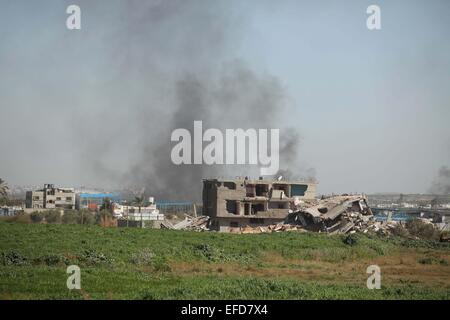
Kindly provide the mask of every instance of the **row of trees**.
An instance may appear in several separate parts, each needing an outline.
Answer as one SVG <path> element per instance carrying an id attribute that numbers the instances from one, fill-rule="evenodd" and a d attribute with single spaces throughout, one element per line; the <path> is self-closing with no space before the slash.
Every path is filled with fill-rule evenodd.
<path id="1" fill-rule="evenodd" d="M 99 224 L 108 219 L 112 219 L 113 215 L 107 210 L 102 210 L 98 212 L 92 212 L 88 210 L 83 209 L 81 210 L 65 210 L 62 216 L 59 210 L 51 210 L 39 212 L 34 212 L 30 214 L 30 218 L 33 223 L 52 223 L 56 224 L 60 223 L 65 224 L 82 224 L 86 225 Z"/>
<path id="2" fill-rule="evenodd" d="M 0 178 L 0 205 L 3 204 L 5 204 L 7 202 L 8 194 L 8 187 L 6 183 L 3 179 Z"/>

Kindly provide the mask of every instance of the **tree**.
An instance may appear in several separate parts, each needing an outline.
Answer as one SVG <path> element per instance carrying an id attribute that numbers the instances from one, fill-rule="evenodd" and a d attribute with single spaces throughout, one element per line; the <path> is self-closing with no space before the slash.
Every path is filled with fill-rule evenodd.
<path id="1" fill-rule="evenodd" d="M 0 200 L 2 203 L 6 201 L 8 194 L 8 187 L 6 183 L 3 179 L 0 178 Z"/>
<path id="2" fill-rule="evenodd" d="M 30 218 L 33 223 L 38 223 L 42 222 L 42 221 L 44 218 L 44 213 L 42 212 L 35 211 L 30 214 Z"/>
<path id="3" fill-rule="evenodd" d="M 100 225 L 101 226 L 109 226 L 111 223 L 113 219 L 113 217 L 112 213 L 107 210 L 102 210 L 98 212 L 97 212 L 95 216 L 96 220 L 96 223 Z"/>
<path id="4" fill-rule="evenodd" d="M 79 214 L 78 219 L 79 217 L 78 223 L 81 224 L 85 224 L 89 225 L 91 224 L 95 224 L 96 220 L 96 216 L 90 211 L 86 209 L 81 209 L 79 212 Z"/>
<path id="5" fill-rule="evenodd" d="M 141 209 L 142 206 L 144 206 L 144 199 L 143 195 L 139 195 L 141 196 L 135 196 L 134 203 L 134 205 L 138 206 L 141 220 L 141 229 L 143 226 L 143 219 Z"/>
<path id="6" fill-rule="evenodd" d="M 61 221 L 61 212 L 58 210 L 49 210 L 44 213 L 46 223 L 60 223 Z"/>
<path id="7" fill-rule="evenodd" d="M 100 208 L 100 211 L 105 210 L 111 213 L 113 212 L 113 204 L 111 199 L 109 198 L 104 198 L 103 202 Z"/>
<path id="8" fill-rule="evenodd" d="M 142 216 L 141 207 L 144 206 L 144 198 L 145 188 L 142 188 L 141 190 L 137 192 L 133 192 L 135 197 L 134 202 L 133 200 L 133 205 L 138 206 L 141 220 L 141 229 L 143 226 L 143 221 Z M 127 227 L 128 225 L 128 216 L 127 218 Z"/>
<path id="9" fill-rule="evenodd" d="M 66 210 L 63 215 L 61 219 L 62 223 L 65 224 L 77 224 L 79 220 L 79 214 L 77 211 L 73 210 Z"/>

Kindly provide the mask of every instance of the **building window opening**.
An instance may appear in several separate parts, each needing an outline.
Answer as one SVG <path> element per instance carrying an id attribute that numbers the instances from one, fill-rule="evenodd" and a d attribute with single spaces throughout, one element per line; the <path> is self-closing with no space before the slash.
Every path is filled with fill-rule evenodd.
<path id="1" fill-rule="evenodd" d="M 294 196 L 304 196 L 306 191 L 307 191 L 308 187 L 307 185 L 301 185 L 295 184 L 291 186 L 291 195 Z"/>
<path id="2" fill-rule="evenodd" d="M 256 196 L 260 196 L 267 197 L 268 195 L 269 188 L 268 185 L 264 184 L 257 184 L 255 188 L 255 190 Z"/>
<path id="3" fill-rule="evenodd" d="M 263 203 L 259 203 L 257 204 L 253 204 L 252 207 L 252 214 L 255 215 L 260 211 L 264 211 L 265 210 L 264 205 Z"/>
<path id="4" fill-rule="evenodd" d="M 256 185 L 248 184 L 246 186 L 246 196 L 249 197 L 255 197 L 255 186 Z"/>
<path id="5" fill-rule="evenodd" d="M 233 214 L 237 214 L 237 205 L 236 201 L 230 200 L 226 200 L 226 208 L 227 212 Z"/>
<path id="6" fill-rule="evenodd" d="M 225 187 L 231 190 L 235 190 L 236 188 L 236 183 L 232 182 L 224 182 L 224 187 Z"/>
<path id="7" fill-rule="evenodd" d="M 244 215 L 250 215 L 250 210 L 251 204 L 249 203 L 244 203 Z"/>

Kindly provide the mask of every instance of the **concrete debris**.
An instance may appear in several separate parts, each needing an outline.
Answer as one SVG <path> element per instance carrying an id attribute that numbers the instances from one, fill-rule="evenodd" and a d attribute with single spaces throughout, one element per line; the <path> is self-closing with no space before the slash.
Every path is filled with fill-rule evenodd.
<path id="1" fill-rule="evenodd" d="M 178 224 L 173 225 L 173 229 L 177 230 L 181 230 L 187 228 L 192 222 L 192 220 L 186 217 L 185 219 L 180 222 L 176 223 Z"/>
<path id="2" fill-rule="evenodd" d="M 441 234 L 440 238 L 440 242 L 446 242 L 450 243 L 450 235 L 448 234 Z"/>
<path id="3" fill-rule="evenodd" d="M 185 219 L 175 224 L 173 224 L 167 220 L 162 223 L 161 222 L 161 227 L 167 229 L 180 230 L 203 231 L 207 231 L 209 230 L 208 226 L 210 217 L 206 216 L 194 217 L 187 215 L 185 215 Z"/>
<path id="4" fill-rule="evenodd" d="M 332 196 L 320 199 L 315 199 L 296 201 L 290 211 L 285 220 L 279 223 L 261 226 L 250 226 L 230 227 L 229 232 L 234 233 L 246 234 L 263 233 L 286 232 L 292 231 L 297 232 L 305 232 L 309 231 L 333 234 L 344 234 L 360 232 L 364 233 L 371 232 L 377 232 L 385 234 L 390 234 L 392 229 L 400 222 L 390 220 L 384 221 L 376 221 L 370 208 L 367 203 L 367 197 L 364 195 L 341 195 L 339 196 Z M 193 217 L 185 214 L 185 219 L 175 224 L 173 224 L 166 220 L 161 225 L 162 228 L 177 230 L 209 231 L 210 216 Z"/>
<path id="5" fill-rule="evenodd" d="M 174 228 L 173 224 L 169 221 L 168 220 L 164 220 L 163 222 L 162 220 L 160 227 L 161 225 L 161 229 L 174 229 Z"/>
<path id="6" fill-rule="evenodd" d="M 434 224 L 437 229 L 442 232 L 450 232 L 450 223 L 436 223 Z"/>
<path id="7" fill-rule="evenodd" d="M 341 196 L 333 196 L 326 198 L 295 202 L 295 206 L 284 221 L 280 223 L 266 226 L 251 227 L 251 226 L 231 228 L 229 232 L 236 233 L 266 233 L 292 231 L 303 232 L 308 231 L 329 233 L 330 234 L 342 234 L 360 232 L 366 233 L 370 231 L 389 234 L 391 229 L 398 223 L 394 221 L 384 222 L 378 222 L 373 219 L 373 214 L 367 203 L 367 199 L 365 195 L 343 195 Z"/>
<path id="8" fill-rule="evenodd" d="M 209 229 L 209 223 L 210 217 L 208 216 L 201 216 L 193 219 L 192 223 L 189 225 L 187 227 L 188 230 L 199 231 L 208 231 Z"/>
<path id="9" fill-rule="evenodd" d="M 377 226 L 373 218 L 373 214 L 367 203 L 367 199 L 365 195 L 342 195 L 340 196 L 334 196 L 318 200 L 314 203 L 308 202 L 298 203 L 292 213 L 287 216 L 286 223 L 299 225 L 306 230 L 318 232 L 335 233 L 348 233 L 353 231 L 366 232 L 371 228 L 380 230 L 381 226 Z"/>

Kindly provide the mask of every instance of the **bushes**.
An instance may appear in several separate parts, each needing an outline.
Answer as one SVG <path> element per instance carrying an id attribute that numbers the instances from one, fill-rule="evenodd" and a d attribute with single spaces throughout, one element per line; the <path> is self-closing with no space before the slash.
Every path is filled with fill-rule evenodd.
<path id="1" fill-rule="evenodd" d="M 60 211 L 56 210 L 45 211 L 45 221 L 48 223 L 60 223 L 61 221 L 61 215 Z"/>
<path id="2" fill-rule="evenodd" d="M 62 264 L 66 265 L 70 264 L 70 262 L 66 257 L 62 255 L 51 254 L 49 255 L 45 255 L 33 260 L 34 264 L 44 264 L 48 266 L 52 266 Z"/>
<path id="3" fill-rule="evenodd" d="M 112 213 L 107 210 L 101 210 L 100 212 L 96 213 L 95 218 L 96 223 L 102 226 L 109 226 L 109 225 L 114 218 Z"/>
<path id="4" fill-rule="evenodd" d="M 94 215 L 91 211 L 84 209 L 83 209 L 79 211 L 78 219 L 78 223 L 81 224 L 87 225 L 91 225 L 95 224 L 96 220 L 95 213 Z"/>
<path id="5" fill-rule="evenodd" d="M 28 261 L 26 257 L 15 251 L 11 251 L 7 252 L 2 252 L 1 257 L 2 265 L 9 266 L 18 266 L 27 265 Z"/>
<path id="6" fill-rule="evenodd" d="M 61 219 L 62 223 L 65 224 L 75 224 L 79 223 L 80 218 L 79 217 L 79 213 L 76 211 L 71 210 L 69 211 L 65 211 Z"/>
<path id="7" fill-rule="evenodd" d="M 62 216 L 59 210 L 52 210 L 39 212 L 37 211 L 30 214 L 24 214 L 21 220 L 17 222 L 25 222 L 40 223 L 44 222 L 52 224 L 54 223 L 73 224 L 77 224 L 92 225 L 96 223 L 96 215 L 88 210 L 83 209 L 79 211 L 75 210 L 65 210 Z M 15 219 L 10 222 L 15 222 L 19 219 Z"/>
<path id="8" fill-rule="evenodd" d="M 439 240 L 440 234 L 440 232 L 431 224 L 426 223 L 418 219 L 413 219 L 415 220 L 408 221 L 406 224 L 406 228 L 411 236 L 423 239 L 430 240 Z"/>
<path id="9" fill-rule="evenodd" d="M 346 236 L 342 240 L 344 244 L 351 246 L 357 245 L 358 242 L 356 234 L 350 234 Z"/>
<path id="10" fill-rule="evenodd" d="M 434 264 L 438 264 L 446 266 L 448 265 L 448 261 L 444 259 L 438 259 L 434 257 L 425 257 L 418 259 L 418 261 L 421 264 L 431 265 Z"/>
<path id="11" fill-rule="evenodd" d="M 171 272 L 171 268 L 166 257 L 160 255 L 156 256 L 150 248 L 145 248 L 132 255 L 130 262 L 138 266 L 151 266 L 154 271 L 165 272 Z"/>
<path id="12" fill-rule="evenodd" d="M 150 265 L 153 261 L 153 259 L 155 256 L 151 249 L 147 248 L 145 248 L 140 251 L 132 255 L 131 260 L 132 263 L 136 265 Z"/>
<path id="13" fill-rule="evenodd" d="M 104 264 L 109 264 L 113 262 L 115 260 L 108 258 L 104 253 L 100 252 L 90 249 L 84 251 L 80 258 L 80 260 L 84 262 L 88 265 L 95 266 L 95 265 Z"/>
<path id="14" fill-rule="evenodd" d="M 171 272 L 172 270 L 166 258 L 161 256 L 158 256 L 152 263 L 153 268 L 155 271 L 164 272 Z"/>
<path id="15" fill-rule="evenodd" d="M 428 240 L 439 241 L 441 233 L 438 229 L 435 228 L 433 224 L 425 222 L 419 219 L 414 219 L 406 222 L 404 225 L 398 223 L 395 227 L 391 229 L 393 235 L 400 237 L 410 239 L 406 241 L 424 240 Z M 411 242 L 408 246 L 414 246 L 414 243 Z"/>
<path id="16" fill-rule="evenodd" d="M 393 235 L 406 238 L 410 236 L 409 232 L 408 231 L 403 225 L 399 224 L 398 224 L 392 229 L 391 230 Z"/>
<path id="17" fill-rule="evenodd" d="M 43 221 L 44 217 L 44 213 L 42 212 L 34 212 L 30 214 L 30 218 L 33 223 L 39 223 Z"/>
<path id="18" fill-rule="evenodd" d="M 215 246 L 207 243 L 201 243 L 193 246 L 193 255 L 203 259 L 209 262 L 237 262 L 245 264 L 250 262 L 254 260 L 255 256 L 251 253 L 247 251 L 239 252 L 230 252 L 219 246 Z"/>
<path id="19" fill-rule="evenodd" d="M 48 210 L 50 211 L 36 212 L 38 211 L 30 213 L 30 218 L 32 222 L 36 223 L 40 223 L 44 221 L 48 223 L 60 223 L 61 221 L 61 214 L 59 211 L 55 210 Z"/>

